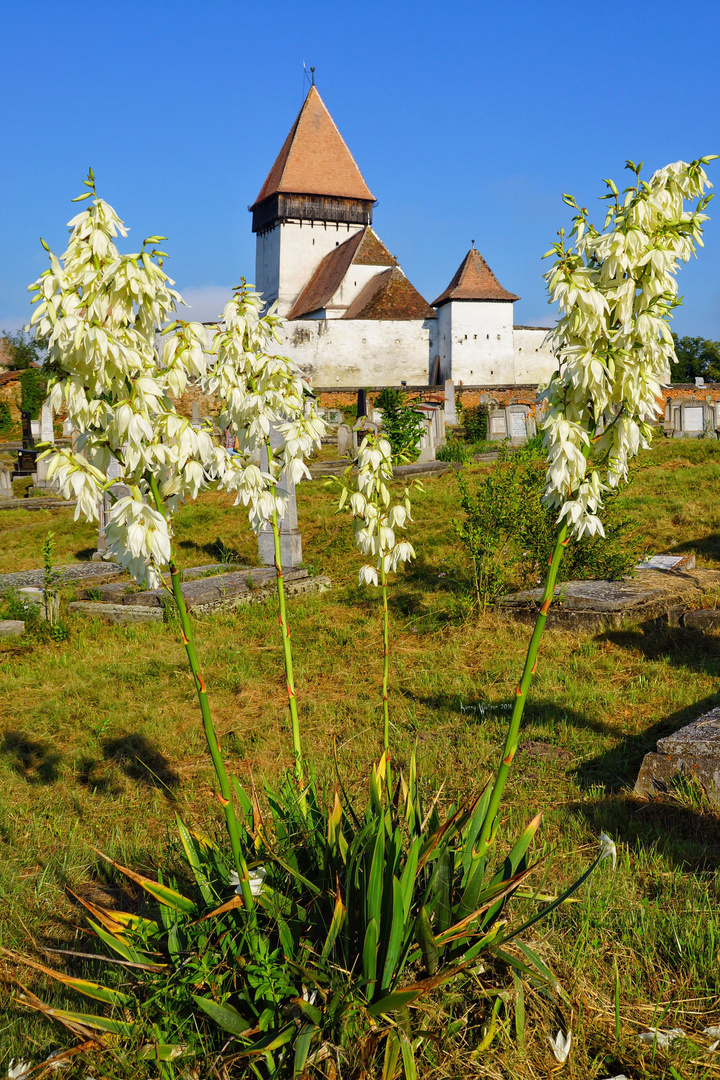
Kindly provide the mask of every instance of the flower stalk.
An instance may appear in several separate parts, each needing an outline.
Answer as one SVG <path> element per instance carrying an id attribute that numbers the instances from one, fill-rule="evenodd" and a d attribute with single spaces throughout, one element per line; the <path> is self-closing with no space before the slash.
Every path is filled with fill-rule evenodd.
<path id="1" fill-rule="evenodd" d="M 194 639 L 192 624 L 187 606 L 181 587 L 179 570 L 171 553 L 169 564 L 172 594 L 179 614 L 183 641 L 199 701 L 206 740 L 220 788 L 219 800 L 222 805 L 234 861 L 237 871 L 244 904 L 250 914 L 254 909 L 254 898 L 251 891 L 248 868 L 242 853 L 238 826 L 233 803 L 231 783 L 222 757 L 218 738 L 212 720 L 205 683 L 202 677 Z M 166 510 L 156 478 L 150 474 L 147 478 L 157 511 L 167 518 Z"/>
<path id="2" fill-rule="evenodd" d="M 273 532 L 275 565 L 277 584 L 279 613 L 278 618 L 281 630 L 289 711 L 290 715 L 294 758 L 294 775 L 299 784 L 304 783 L 304 772 L 299 720 L 295 690 L 292 652 L 289 627 L 286 610 L 280 527 L 276 503 L 274 503 L 270 522 Z M 268 462 L 272 462 L 272 446 L 268 437 L 265 444 L 268 457 Z M 275 499 L 276 483 L 271 483 L 270 488 L 271 494 Z"/>
<path id="3" fill-rule="evenodd" d="M 389 750 L 389 714 L 388 691 L 389 663 L 389 626 L 387 580 L 385 569 L 385 560 L 380 563 L 380 580 L 382 589 L 383 607 L 383 639 L 384 657 L 383 680 L 382 688 L 383 696 L 384 743 L 384 749 L 387 757 Z"/>
<path id="4" fill-rule="evenodd" d="M 507 733 L 502 758 L 498 766 L 487 812 L 477 842 L 476 853 L 479 858 L 485 854 L 492 840 L 497 816 L 512 763 L 518 747 L 521 722 L 531 683 L 537 668 L 538 650 L 554 595 L 560 564 L 569 540 L 567 527 L 563 525 L 558 535 L 549 563 L 542 600 L 528 648 L 522 675 L 516 689 L 515 700 Z"/>

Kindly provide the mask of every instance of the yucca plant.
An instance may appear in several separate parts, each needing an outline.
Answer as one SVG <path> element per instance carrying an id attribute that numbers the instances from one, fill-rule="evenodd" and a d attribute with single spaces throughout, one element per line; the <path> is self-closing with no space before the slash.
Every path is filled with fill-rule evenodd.
<path id="1" fill-rule="evenodd" d="M 588 229 L 584 210 L 575 219 L 578 252 L 568 253 L 561 238 L 549 284 L 566 309 L 556 335 L 561 367 L 547 394 L 551 406 L 545 432 L 550 454 L 547 494 L 563 521 L 550 561 L 544 592 L 496 775 L 481 791 L 440 813 L 437 796 L 427 809 L 420 798 L 414 755 L 394 785 L 389 769 L 387 692 L 383 693 L 385 753 L 371 771 L 366 807 L 355 807 L 339 783 L 328 799 L 302 767 L 297 712 L 291 711 L 295 764 L 277 788 L 266 785 L 267 812 L 226 769 L 216 737 L 176 571 L 171 576 L 231 843 L 215 842 L 177 821 L 186 882 L 147 878 L 113 862 L 115 868 L 144 889 L 158 909 L 156 918 L 87 904 L 91 929 L 111 952 L 118 980 L 90 982 L 25 961 L 106 1008 L 103 1013 L 50 1009 L 27 991 L 24 1003 L 63 1023 L 89 1044 L 133 1059 L 136 1073 L 146 1059 L 167 1079 L 176 1075 L 175 1059 L 222 1060 L 224 1067 L 269 1078 L 300 1077 L 310 1068 L 336 1076 L 336 1058 L 366 1047 L 366 1065 L 381 1051 L 383 1080 L 416 1076 L 411 1009 L 423 996 L 471 968 L 484 953 L 509 966 L 515 974 L 557 990 L 557 981 L 520 936 L 570 896 L 604 857 L 615 856 L 614 844 L 603 835 L 597 858 L 574 885 L 518 925 L 507 918 L 506 903 L 532 871 L 528 852 L 541 820 L 536 816 L 503 855 L 498 854 L 501 801 L 518 745 L 521 722 L 563 553 L 572 533 L 599 532 L 602 485 L 596 470 L 585 480 L 589 442 L 608 452 L 610 473 L 623 477 L 628 457 L 638 448 L 667 349 L 663 319 L 672 305 L 672 267 L 692 251 L 703 214 L 683 214 L 683 198 L 702 194 L 704 173 L 699 162 L 670 167 L 616 201 L 609 238 Z M 155 549 L 158 527 L 165 559 L 173 560 L 165 511 L 175 485 L 197 483 L 169 474 L 165 493 L 149 475 L 156 518 L 135 498 L 135 517 L 146 524 L 134 560 Z M 237 486 L 255 507 L 267 502 L 277 530 L 276 476 L 268 488 L 250 471 Z M 95 492 L 92 470 L 85 459 L 68 461 L 66 481 L 78 478 L 80 495 Z M 387 573 L 390 536 L 366 546 Z M 371 470 L 383 467 L 384 447 L 368 450 Z M 578 345 L 598 333 L 597 357 Z M 617 255 L 633 232 L 632 254 Z M 387 689 L 387 647 L 382 685 Z M 237 412 L 252 409 L 243 398 Z"/>

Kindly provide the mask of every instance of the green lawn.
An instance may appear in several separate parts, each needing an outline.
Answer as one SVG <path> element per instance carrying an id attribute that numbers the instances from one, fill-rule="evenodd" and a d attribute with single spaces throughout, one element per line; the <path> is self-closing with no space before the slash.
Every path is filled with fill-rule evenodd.
<path id="1" fill-rule="evenodd" d="M 720 1054 L 709 1053 L 702 1028 L 720 1021 L 720 818 L 691 787 L 652 805 L 630 794 L 642 757 L 657 740 L 720 702 L 720 639 L 650 623 L 596 634 L 547 632 L 526 713 L 523 741 L 507 791 L 500 829 L 511 834 L 540 810 L 545 814 L 535 855 L 546 858 L 536 880 L 548 892 L 569 884 L 594 855 L 600 831 L 618 841 L 618 869 L 603 863 L 578 896 L 532 934 L 536 946 L 570 995 L 571 1006 L 561 1006 L 527 987 L 525 1053 L 521 1056 L 511 1020 L 502 1020 L 492 1046 L 478 1054 L 488 1001 L 482 976 L 426 1006 L 427 1040 L 418 1052 L 421 1076 L 546 1077 L 556 1066 L 547 1038 L 569 1024 L 575 1041 L 562 1075 L 583 1080 L 612 1076 L 705 1078 L 720 1075 Z M 192 684 L 175 624 L 110 627 L 71 617 L 69 639 L 54 645 L 29 637 L 0 643 L 0 891 L 0 945 L 46 961 L 40 947 L 76 942 L 83 919 L 68 890 L 114 903 L 122 883 L 101 866 L 93 845 L 125 864 L 151 872 L 163 857 L 176 813 L 203 825 L 220 820 Z M 413 495 L 415 523 L 409 532 L 419 558 L 391 587 L 391 687 L 393 756 L 403 763 L 416 745 L 419 771 L 428 792 L 444 783 L 443 800 L 477 789 L 496 764 L 529 632 L 492 614 L 479 617 L 472 611 L 467 570 L 449 520 L 459 512 L 456 480 L 446 473 Z M 382 642 L 378 596 L 356 584 L 359 562 L 347 517 L 334 515 L 333 493 L 316 480 L 298 488 L 298 509 L 306 564 L 334 580 L 330 594 L 290 601 L 297 688 L 305 745 L 321 776 L 332 776 L 332 740 L 349 789 L 359 791 L 382 746 L 381 713 Z M 285 687 L 275 605 L 269 604 L 197 620 L 197 643 L 221 743 L 232 770 L 244 780 L 276 774 L 290 764 Z M 720 570 L 720 446 L 712 441 L 662 441 L 641 460 L 624 500 L 634 523 L 632 540 L 645 551 L 694 551 L 699 564 Z M 42 542 L 54 530 L 58 562 L 84 561 L 95 547 L 96 529 L 72 520 L 72 511 L 0 511 L 0 573 L 40 566 Z M 176 520 L 177 549 L 185 566 L 229 558 L 255 563 L 257 546 L 241 510 L 224 494 L 211 494 L 180 512 Z M 68 1001 L 35 973 L 7 960 L 0 998 L 0 1074 L 12 1056 L 35 1060 L 73 1038 L 20 1007 L 16 978 L 45 1000 Z M 679 1027 L 698 1040 L 676 1042 L 668 1054 L 639 1044 L 636 1034 L 651 1027 Z M 87 1065 L 88 1075 L 114 1077 L 109 1057 Z M 451 1041 L 443 1037 L 451 1017 L 465 1021 Z M 86 1076 L 80 1058 L 63 1076 Z M 490 466 L 471 466 L 467 475 L 482 475 Z M 621 1038 L 616 1039 L 616 990 Z"/>

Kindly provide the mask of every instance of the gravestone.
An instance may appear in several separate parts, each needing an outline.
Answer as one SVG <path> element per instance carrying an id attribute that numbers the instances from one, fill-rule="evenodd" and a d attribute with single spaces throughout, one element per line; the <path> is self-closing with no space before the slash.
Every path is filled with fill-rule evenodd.
<path id="1" fill-rule="evenodd" d="M 287 510 L 279 522 L 282 566 L 297 567 L 302 561 L 302 548 L 301 535 L 298 528 L 295 483 L 284 469 L 279 478 L 278 488 L 287 492 Z M 274 534 L 271 525 L 266 525 L 258 534 L 258 548 L 261 562 L 266 565 L 273 565 L 275 561 Z M 283 443 L 283 435 L 271 426 L 270 443 L 273 450 Z M 268 458 L 266 449 L 262 447 L 260 468 L 266 472 L 268 468 Z"/>
<path id="2" fill-rule="evenodd" d="M 677 777 L 696 780 L 702 787 L 709 801 L 716 806 L 720 806 L 720 707 L 716 707 L 679 731 L 658 740 L 656 751 L 645 755 L 634 789 L 634 793 L 645 797 L 670 791 Z"/>
<path id="3" fill-rule="evenodd" d="M 105 492 L 99 501 L 98 512 L 98 547 L 91 557 L 92 561 L 101 561 L 104 557 L 107 547 L 107 542 L 105 532 L 110 519 L 110 514 L 113 501 L 125 496 L 130 493 L 130 489 L 125 484 L 114 484 L 109 491 Z M 110 461 L 106 473 L 107 480 L 118 479 L 122 474 L 121 468 L 114 456 Z"/>
<path id="4" fill-rule="evenodd" d="M 343 457 L 352 451 L 353 447 L 353 431 L 349 424 L 339 423 L 337 433 L 337 449 L 338 457 Z"/>
<path id="5" fill-rule="evenodd" d="M 72 422 L 69 418 L 64 420 L 62 425 L 63 437 L 70 438 L 72 435 L 73 429 Z"/>
<path id="6" fill-rule="evenodd" d="M 423 411 L 423 417 L 425 430 L 420 439 L 419 446 L 419 455 L 415 463 L 420 464 L 435 461 L 436 453 L 435 448 L 432 418 Z"/>
<path id="7" fill-rule="evenodd" d="M 527 431 L 525 410 L 517 407 L 507 409 L 509 433 L 510 438 L 512 442 L 524 442 L 527 438 Z"/>
<path id="8" fill-rule="evenodd" d="M 192 410 L 192 414 L 191 425 L 194 429 L 199 429 L 201 425 L 201 420 L 200 416 L 199 403 L 194 399 L 191 406 Z"/>
<path id="9" fill-rule="evenodd" d="M 37 452 L 34 448 L 35 444 L 31 419 L 29 411 L 23 410 L 21 414 L 22 422 L 22 448 L 19 452 L 17 464 L 14 475 L 18 477 L 31 476 L 36 468 Z"/>
<path id="10" fill-rule="evenodd" d="M 12 470 L 0 464 L 0 499 L 9 499 L 13 498 L 12 481 Z"/>
<path id="11" fill-rule="evenodd" d="M 494 410 L 490 413 L 488 427 L 488 439 L 492 441 L 505 439 L 507 436 L 507 424 L 505 411 Z"/>
<path id="12" fill-rule="evenodd" d="M 49 404 L 43 404 L 41 412 L 40 442 L 54 442 L 53 418 L 52 409 Z"/>
<path id="13" fill-rule="evenodd" d="M 625 619 L 636 623 L 667 616 L 679 605 L 698 600 L 705 593 L 714 593 L 720 586 L 720 572 L 702 569 L 695 569 L 691 575 L 671 570 L 644 569 L 635 578 L 618 581 L 594 580 L 568 582 L 556 587 L 554 600 L 548 612 L 547 629 L 596 630 L 603 626 L 620 626 Z M 542 600 L 544 589 L 540 587 L 504 596 L 497 606 L 500 610 L 523 622 L 534 623 Z"/>
<path id="14" fill-rule="evenodd" d="M 636 565 L 635 570 L 653 570 L 681 572 L 691 570 L 695 568 L 695 556 L 693 552 L 683 555 L 658 554 L 648 558 Z"/>
<path id="15" fill-rule="evenodd" d="M 446 425 L 457 425 L 457 417 L 455 393 L 453 380 L 449 379 L 445 381 L 445 403 L 444 408 Z"/>
<path id="16" fill-rule="evenodd" d="M 357 419 L 359 420 L 367 415 L 367 398 L 365 389 L 359 389 L 357 396 Z"/>

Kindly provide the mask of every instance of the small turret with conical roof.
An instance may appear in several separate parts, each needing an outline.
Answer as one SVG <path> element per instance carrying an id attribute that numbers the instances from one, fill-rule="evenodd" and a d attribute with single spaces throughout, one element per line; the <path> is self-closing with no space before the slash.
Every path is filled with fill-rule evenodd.
<path id="1" fill-rule="evenodd" d="M 438 311 L 440 379 L 451 378 L 466 385 L 508 385 L 515 382 L 513 338 L 513 303 L 520 298 L 502 286 L 472 240 L 472 245 L 448 286 L 432 304 Z"/>

